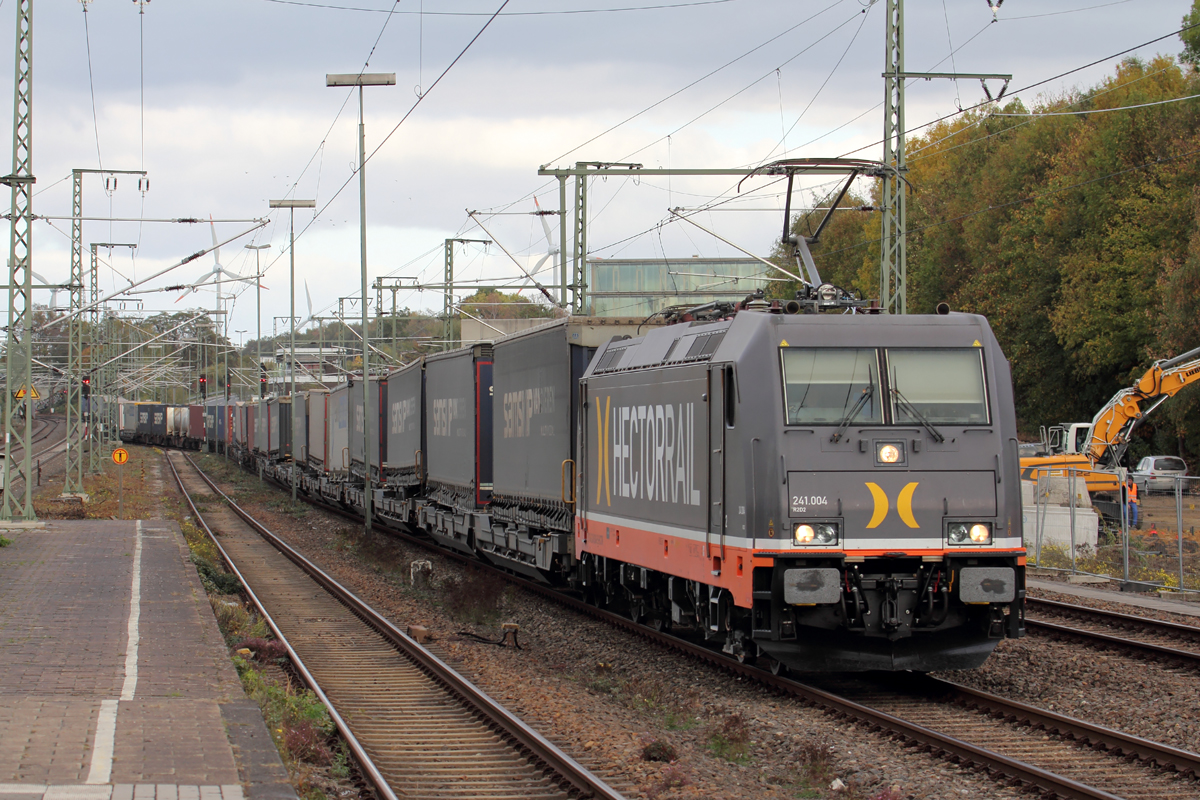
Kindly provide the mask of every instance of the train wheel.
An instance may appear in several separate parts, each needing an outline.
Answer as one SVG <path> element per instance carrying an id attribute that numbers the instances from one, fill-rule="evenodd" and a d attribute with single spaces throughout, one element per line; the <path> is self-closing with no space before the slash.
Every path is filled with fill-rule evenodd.
<path id="1" fill-rule="evenodd" d="M 763 656 L 759 660 L 760 664 L 764 661 L 767 669 L 771 674 L 781 677 L 786 677 L 790 671 L 787 665 L 775 659 Z"/>
<path id="2" fill-rule="evenodd" d="M 632 597 L 628 600 L 626 613 L 631 620 L 640 625 L 646 621 L 646 608 L 645 604 L 641 599 Z"/>

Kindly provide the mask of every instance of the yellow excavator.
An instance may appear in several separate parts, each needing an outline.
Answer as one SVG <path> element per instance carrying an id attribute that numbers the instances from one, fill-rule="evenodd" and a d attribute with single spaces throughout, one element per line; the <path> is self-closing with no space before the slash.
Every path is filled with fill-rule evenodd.
<path id="1" fill-rule="evenodd" d="M 1021 475 L 1024 480 L 1035 480 L 1042 475 L 1065 476 L 1073 468 L 1085 479 L 1089 493 L 1096 499 L 1109 499 L 1104 496 L 1117 493 L 1120 485 L 1116 470 L 1129 444 L 1131 434 L 1140 422 L 1163 402 L 1191 383 L 1200 381 L 1200 347 L 1179 356 L 1157 362 L 1133 385 L 1116 393 L 1095 416 L 1091 423 L 1067 423 L 1044 431 L 1040 445 L 1022 446 Z"/>

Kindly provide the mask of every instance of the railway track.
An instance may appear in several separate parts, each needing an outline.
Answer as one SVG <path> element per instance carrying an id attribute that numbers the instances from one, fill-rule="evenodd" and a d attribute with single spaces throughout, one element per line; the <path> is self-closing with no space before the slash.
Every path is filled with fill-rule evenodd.
<path id="1" fill-rule="evenodd" d="M 1027 610 L 1040 612 L 1036 617 L 1027 616 L 1026 627 L 1032 631 L 1079 641 L 1092 645 L 1128 652 L 1153 660 L 1169 660 L 1200 668 L 1200 628 L 1187 625 L 1056 601 L 1027 597 Z"/>
<path id="2" fill-rule="evenodd" d="M 505 577 L 556 602 L 762 684 L 839 717 L 853 720 L 876 732 L 902 740 L 923 751 L 985 772 L 1000 783 L 1024 785 L 1047 796 L 1080 800 L 1171 800 L 1200 796 L 1200 755 L 933 678 L 913 675 L 888 676 L 883 682 L 857 681 L 793 680 L 736 660 L 707 647 L 649 627 L 502 572 Z M 397 535 L 476 568 L 490 569 L 476 561 L 437 546 L 384 520 L 375 521 Z M 307 496 L 305 501 L 343 517 L 358 520 L 354 513 Z"/>
<path id="3" fill-rule="evenodd" d="M 49 445 L 33 452 L 31 456 L 31 463 L 34 470 L 38 469 L 41 462 L 48 462 L 57 458 L 66 452 L 63 443 L 65 439 L 65 419 L 54 416 L 43 416 L 34 421 L 38 427 L 34 430 L 30 440 L 30 445 L 34 447 L 50 441 Z M 19 474 L 14 481 L 14 486 L 23 487 L 25 478 Z M 22 458 L 23 448 L 19 448 L 13 453 L 14 460 Z M 54 438 L 61 430 L 62 438 Z"/>
<path id="4" fill-rule="evenodd" d="M 286 646 L 296 668 L 329 708 L 339 729 L 366 774 L 384 800 L 400 797 L 546 800 L 570 797 L 589 797 L 617 800 L 622 796 L 512 715 L 255 521 L 220 491 L 186 455 L 170 450 L 167 461 L 192 510 Z"/>
<path id="5" fill-rule="evenodd" d="M 874 710 L 973 745 L 1015 762 L 1040 780 L 1028 781 L 1060 797 L 1091 798 L 1124 798 L 1128 800 L 1171 800 L 1196 797 L 1199 787 L 1194 778 L 1200 773 L 1200 755 L 1125 734 L 929 676 L 897 675 L 805 679 L 808 684 L 853 701 Z M 984 769 L 997 774 L 987 761 L 978 762 Z"/>

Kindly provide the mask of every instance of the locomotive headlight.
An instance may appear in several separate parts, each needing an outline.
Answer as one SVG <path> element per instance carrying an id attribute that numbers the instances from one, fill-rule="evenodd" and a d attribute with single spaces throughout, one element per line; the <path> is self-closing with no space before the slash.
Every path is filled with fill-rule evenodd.
<path id="1" fill-rule="evenodd" d="M 808 545 L 812 544 L 823 545 L 833 545 L 837 543 L 839 538 L 839 527 L 837 523 L 817 522 L 813 523 L 798 523 L 794 529 L 794 545 Z"/>
<path id="2" fill-rule="evenodd" d="M 831 523 L 819 523 L 814 526 L 816 533 L 816 541 L 821 544 L 835 544 L 838 540 L 838 525 Z"/>
<path id="3" fill-rule="evenodd" d="M 878 458 L 879 462 L 889 464 L 894 464 L 901 460 L 901 453 L 899 448 L 894 444 L 883 444 L 878 451 Z"/>
<path id="4" fill-rule="evenodd" d="M 950 545 L 969 545 L 973 544 L 980 545 L 990 544 L 992 540 L 992 523 L 984 522 L 973 523 L 969 522 L 950 522 L 947 527 L 948 540 Z"/>

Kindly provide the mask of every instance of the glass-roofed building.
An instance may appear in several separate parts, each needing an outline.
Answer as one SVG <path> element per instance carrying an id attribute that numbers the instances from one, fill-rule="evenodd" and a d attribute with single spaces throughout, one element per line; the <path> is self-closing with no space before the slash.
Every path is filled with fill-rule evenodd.
<path id="1" fill-rule="evenodd" d="M 771 282 L 785 277 L 756 259 L 742 258 L 614 259 L 589 258 L 588 263 L 588 312 L 591 316 L 614 317 L 645 317 L 668 306 L 685 304 L 696 305 L 719 300 L 730 301 L 740 300 L 757 289 L 767 289 Z"/>

